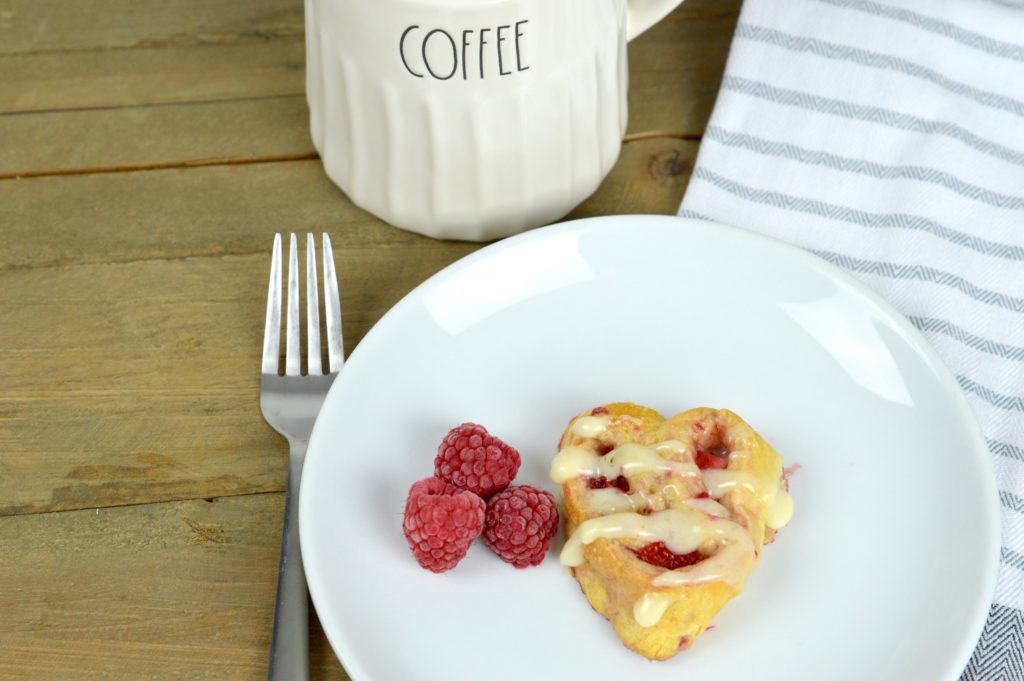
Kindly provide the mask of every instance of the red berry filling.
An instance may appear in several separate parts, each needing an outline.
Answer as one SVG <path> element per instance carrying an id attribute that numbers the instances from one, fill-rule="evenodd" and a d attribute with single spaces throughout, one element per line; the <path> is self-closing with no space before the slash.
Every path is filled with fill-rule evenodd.
<path id="1" fill-rule="evenodd" d="M 705 558 L 698 550 L 682 555 L 672 552 L 664 543 L 659 541 L 647 545 L 636 551 L 637 557 L 649 564 L 669 570 L 674 570 L 694 565 Z"/>
<path id="2" fill-rule="evenodd" d="M 714 424 L 710 429 L 702 423 L 698 422 L 693 424 L 693 443 L 696 451 L 694 459 L 697 466 L 701 469 L 724 469 L 728 467 L 730 448 L 726 441 L 726 435 L 724 427 L 720 424 Z"/>
<path id="3" fill-rule="evenodd" d="M 592 410 L 591 415 L 594 416 L 602 415 L 606 415 L 610 413 L 608 409 L 604 407 L 597 407 Z"/>
<path id="4" fill-rule="evenodd" d="M 710 452 L 702 450 L 697 450 L 695 457 L 695 462 L 698 467 L 703 470 L 708 469 L 726 469 L 728 466 L 728 456 L 729 452 L 726 449 L 723 454 L 716 452 Z"/>
<path id="5" fill-rule="evenodd" d="M 610 481 L 604 476 L 600 476 L 596 478 L 590 478 L 588 481 L 588 487 L 591 489 L 601 489 L 611 487 L 615 487 L 625 493 L 629 493 L 630 487 L 628 479 L 621 475 Z"/>

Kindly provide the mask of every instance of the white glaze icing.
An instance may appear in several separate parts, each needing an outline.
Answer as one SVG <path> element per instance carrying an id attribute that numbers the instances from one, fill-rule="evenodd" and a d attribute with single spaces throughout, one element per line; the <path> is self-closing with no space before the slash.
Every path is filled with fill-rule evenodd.
<path id="1" fill-rule="evenodd" d="M 703 560 L 691 566 L 664 572 L 653 580 L 653 586 L 670 587 L 699 584 L 722 581 L 733 587 L 737 592 L 741 590 L 747 573 L 751 565 L 756 559 L 754 544 L 748 532 L 731 520 L 720 519 L 709 521 L 717 549 Z"/>
<path id="2" fill-rule="evenodd" d="M 623 512 L 635 512 L 646 506 L 645 501 L 636 494 L 627 494 L 614 487 L 588 490 L 584 498 L 584 509 L 587 515 L 594 515 L 603 516 Z"/>
<path id="3" fill-rule="evenodd" d="M 735 489 L 744 489 L 756 495 L 758 494 L 758 488 L 755 479 L 750 473 L 715 469 L 706 469 L 701 472 L 705 486 L 710 496 L 715 499 L 719 499 Z"/>
<path id="4" fill-rule="evenodd" d="M 679 553 L 687 553 L 696 549 L 700 539 L 692 530 L 693 512 L 671 510 L 646 516 L 629 512 L 616 513 L 588 519 L 578 526 L 563 548 L 560 557 L 562 563 L 569 566 L 578 566 L 584 562 L 583 547 L 599 539 L 637 538 L 650 541 L 664 541 L 670 550 Z"/>
<path id="5" fill-rule="evenodd" d="M 780 484 L 776 489 L 776 494 L 770 501 L 768 505 L 765 520 L 766 526 L 774 530 L 780 529 L 786 525 L 792 517 L 794 510 L 794 503 L 792 497 Z"/>
<path id="6" fill-rule="evenodd" d="M 633 613 L 634 618 L 641 627 L 650 627 L 658 623 L 669 606 L 674 602 L 681 599 L 679 597 L 656 592 L 647 592 L 634 604 Z"/>
<path id="7" fill-rule="evenodd" d="M 765 509 L 765 526 L 776 530 L 786 525 L 792 517 L 793 509 L 793 499 L 782 486 L 782 479 L 770 480 L 756 477 L 749 473 L 725 470 L 703 470 L 702 474 L 706 488 L 713 499 L 720 499 L 734 490 L 744 490 L 759 498 Z"/>
<path id="8" fill-rule="evenodd" d="M 688 445 L 678 440 L 667 440 L 654 445 L 655 452 L 664 453 L 674 453 L 678 455 L 683 456 L 689 461 L 693 462 L 693 457 L 691 449 Z"/>
<path id="9" fill-rule="evenodd" d="M 709 498 L 690 498 L 683 501 L 686 506 L 702 512 L 710 516 L 722 518 L 729 518 L 731 514 L 729 510 L 716 500 Z"/>
<path id="10" fill-rule="evenodd" d="M 610 423 L 610 417 L 606 415 L 600 415 L 596 416 L 586 416 L 578 417 L 574 423 L 571 432 L 575 435 L 586 438 L 594 438 L 606 431 Z"/>
<path id="11" fill-rule="evenodd" d="M 603 476 L 610 480 L 622 475 L 629 476 L 647 472 L 661 472 L 690 477 L 700 476 L 700 470 L 694 463 L 678 462 L 662 458 L 654 448 L 629 442 L 620 446 L 602 456 L 592 449 L 582 445 L 569 446 L 561 450 L 552 461 L 550 472 L 551 479 L 559 485 L 580 476 L 593 477 Z"/>
<path id="12" fill-rule="evenodd" d="M 713 517 L 729 519 L 731 512 L 716 500 L 709 498 L 685 498 L 684 488 L 680 485 L 669 483 L 662 486 L 660 492 L 650 495 L 642 488 L 626 493 L 615 487 L 586 490 L 582 502 L 584 512 L 590 517 L 622 512 L 641 512 L 665 507 L 665 499 L 680 499 L 682 504 Z"/>

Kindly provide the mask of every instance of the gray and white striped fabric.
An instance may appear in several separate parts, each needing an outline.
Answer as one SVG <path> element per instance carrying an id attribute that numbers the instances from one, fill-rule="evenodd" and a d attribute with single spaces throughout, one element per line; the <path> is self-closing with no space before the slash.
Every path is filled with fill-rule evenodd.
<path id="1" fill-rule="evenodd" d="M 927 337 L 959 380 L 987 435 L 1002 499 L 1004 543 L 997 593 L 984 633 L 962 679 L 973 681 L 1024 680 L 1024 0 L 745 0 L 721 88 L 680 213 L 762 232 L 801 246 L 853 273 L 901 310 Z"/>

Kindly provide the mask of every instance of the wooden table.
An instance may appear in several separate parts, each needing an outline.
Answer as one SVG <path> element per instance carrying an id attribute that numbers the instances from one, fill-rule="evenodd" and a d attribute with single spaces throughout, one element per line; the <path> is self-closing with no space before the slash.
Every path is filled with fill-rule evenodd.
<path id="1" fill-rule="evenodd" d="M 330 231 L 342 285 L 346 348 L 352 349 L 390 306 L 432 274 L 480 245 L 435 241 L 390 227 L 357 208 L 326 178 L 307 135 L 302 2 L 295 0 L 0 0 L 0 581 L 0 679 L 264 679 L 272 621 L 287 460 L 285 443 L 263 422 L 258 406 L 258 373 L 269 248 L 274 231 Z M 691 0 L 630 46 L 630 126 L 621 158 L 604 184 L 572 216 L 677 210 L 715 96 L 739 8 L 739 0 Z M 347 679 L 314 621 L 312 648 L 313 679 Z"/>

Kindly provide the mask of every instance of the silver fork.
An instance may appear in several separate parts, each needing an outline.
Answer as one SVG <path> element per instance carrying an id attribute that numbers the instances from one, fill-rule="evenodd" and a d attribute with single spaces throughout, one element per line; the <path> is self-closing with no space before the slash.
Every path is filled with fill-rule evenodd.
<path id="1" fill-rule="evenodd" d="M 300 551 L 297 519 L 299 483 L 310 433 L 325 396 L 344 360 L 341 331 L 340 300 L 329 235 L 324 232 L 322 244 L 326 334 L 328 350 L 328 372 L 322 371 L 319 308 L 315 246 L 312 233 L 306 236 L 306 305 L 307 373 L 301 374 L 299 310 L 299 271 L 295 234 L 290 236 L 284 375 L 280 375 L 281 277 L 281 236 L 275 234 L 270 274 L 263 352 L 260 404 L 266 421 L 288 441 L 290 446 L 289 469 L 275 616 L 268 674 L 269 681 L 304 681 L 309 679 L 309 656 L 307 590 Z"/>

